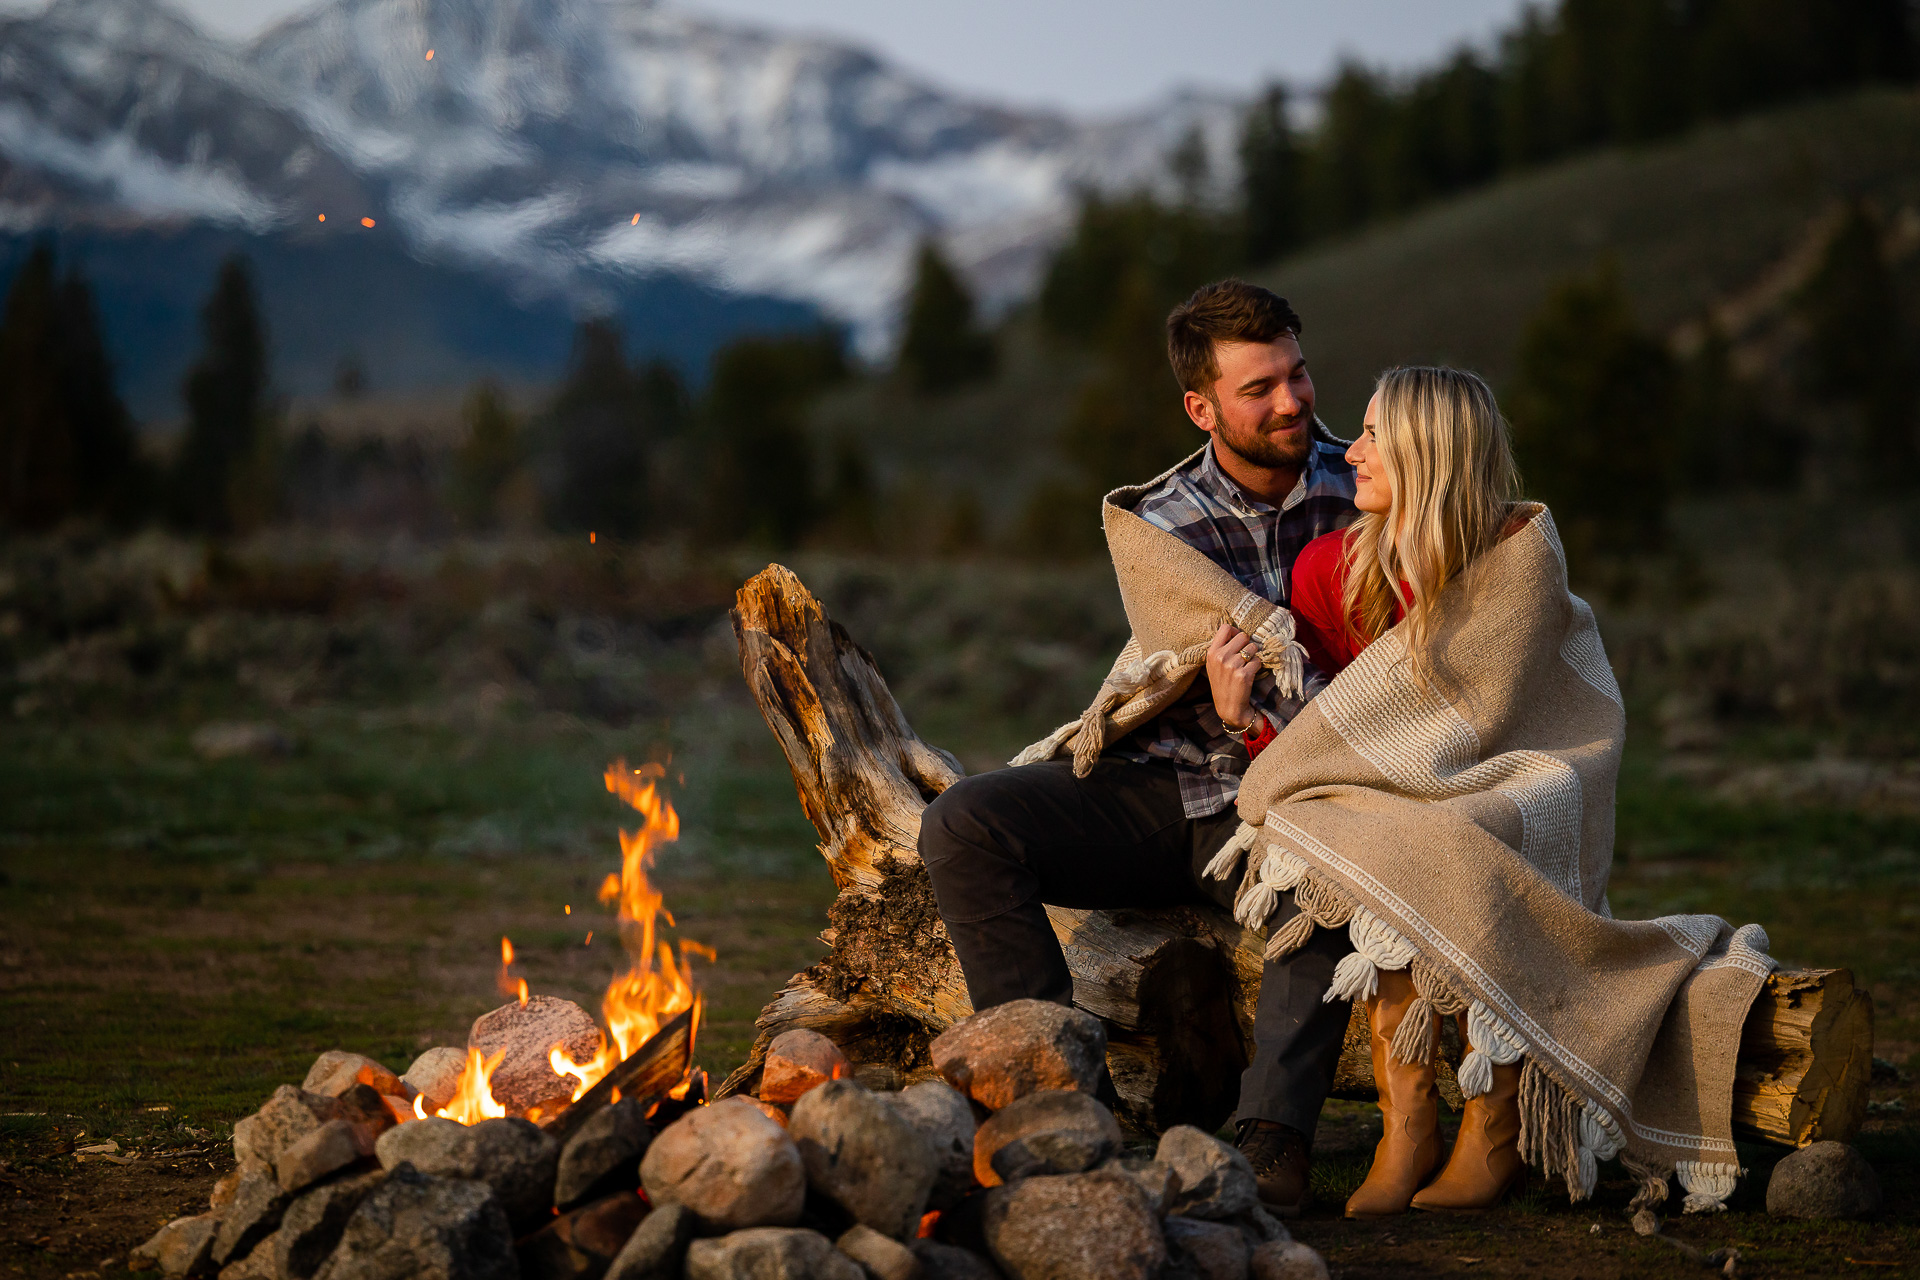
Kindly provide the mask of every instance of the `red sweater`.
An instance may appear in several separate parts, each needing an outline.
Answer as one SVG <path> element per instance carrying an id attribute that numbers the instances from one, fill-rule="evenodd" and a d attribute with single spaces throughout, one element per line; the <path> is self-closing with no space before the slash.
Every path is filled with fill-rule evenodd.
<path id="1" fill-rule="evenodd" d="M 1336 531 L 1310 541 L 1296 559 L 1291 578 L 1291 606 L 1297 621 L 1297 637 L 1313 663 L 1330 677 L 1343 669 L 1372 641 L 1356 636 L 1344 622 L 1342 607 L 1347 568 L 1344 551 L 1344 531 Z M 1405 611 L 1396 604 L 1393 621 L 1401 621 Z"/>

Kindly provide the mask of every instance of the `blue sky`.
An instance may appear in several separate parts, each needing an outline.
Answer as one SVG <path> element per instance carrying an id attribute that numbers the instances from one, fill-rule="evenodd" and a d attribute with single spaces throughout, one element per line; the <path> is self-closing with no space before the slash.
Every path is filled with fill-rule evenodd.
<path id="1" fill-rule="evenodd" d="M 855 40 L 948 87 L 1007 103 L 1100 112 L 1134 106 L 1181 85 L 1241 92 L 1274 75 L 1305 86 L 1323 79 L 1344 54 L 1402 68 L 1426 62 L 1465 40 L 1483 40 L 1518 13 L 1522 0 L 962 0 L 674 0 L 685 7 L 778 27 L 827 33 Z M 171 0 L 223 35 L 244 39 L 313 0 Z M 32 9 L 45 0 L 0 0 L 0 9 Z"/>

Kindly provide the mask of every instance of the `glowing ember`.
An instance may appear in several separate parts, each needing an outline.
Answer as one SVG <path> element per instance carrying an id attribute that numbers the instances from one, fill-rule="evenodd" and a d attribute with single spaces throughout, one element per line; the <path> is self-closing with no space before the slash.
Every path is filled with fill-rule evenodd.
<path id="1" fill-rule="evenodd" d="M 370 229 L 376 227 L 376 220 L 370 217 L 364 217 L 360 220 L 362 226 Z"/>
<path id="2" fill-rule="evenodd" d="M 323 223 L 327 220 L 327 216 L 323 213 L 318 215 L 318 221 Z"/>
<path id="3" fill-rule="evenodd" d="M 425 53 L 425 60 L 431 62 L 434 58 L 435 54 L 434 50 L 430 49 Z"/>
<path id="4" fill-rule="evenodd" d="M 630 225 L 637 226 L 640 219 L 640 214 L 637 213 L 633 215 Z"/>

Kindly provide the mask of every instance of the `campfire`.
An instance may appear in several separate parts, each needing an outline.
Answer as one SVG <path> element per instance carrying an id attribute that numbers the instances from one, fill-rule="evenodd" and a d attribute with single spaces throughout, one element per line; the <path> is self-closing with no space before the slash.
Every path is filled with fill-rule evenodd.
<path id="1" fill-rule="evenodd" d="M 534 992 L 502 937 L 498 981 L 509 1002 L 475 1020 L 466 1046 L 428 1049 L 401 1075 L 356 1052 L 323 1053 L 299 1086 L 286 1085 L 233 1131 L 237 1168 L 216 1186 L 208 1212 L 170 1222 L 128 1259 L 134 1267 L 225 1280 L 339 1280 L 403 1275 L 445 1280 L 866 1280 L 1023 1280 L 1082 1275 L 1131 1280 L 1177 1275 L 1203 1280 L 1325 1280 L 1324 1262 L 1258 1207 L 1251 1168 L 1234 1148 L 1184 1124 L 1129 1149 L 1116 1116 L 1094 1096 L 1108 1052 L 1105 1026 L 1088 1012 L 1029 999 L 964 1018 L 930 1041 L 923 1069 L 862 1073 L 828 1034 L 799 1027 L 778 1034 L 708 1102 L 706 1075 L 690 1063 L 700 1006 L 690 962 L 710 949 L 661 936 L 675 925 L 648 874 L 659 847 L 678 838 L 679 819 L 663 793 L 664 767 L 617 762 L 604 773 L 607 788 L 642 817 L 637 830 L 620 832 L 621 868 L 600 887 L 600 902 L 615 909 L 627 966 L 606 987 L 599 1022 L 577 1004 Z"/>

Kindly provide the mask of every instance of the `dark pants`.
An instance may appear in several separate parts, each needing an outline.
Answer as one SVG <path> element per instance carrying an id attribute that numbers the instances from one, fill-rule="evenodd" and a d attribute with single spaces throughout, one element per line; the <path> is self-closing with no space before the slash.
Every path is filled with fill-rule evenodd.
<path id="1" fill-rule="evenodd" d="M 977 1010 L 1022 997 L 1072 1003 L 1073 982 L 1043 904 L 1082 908 L 1138 908 L 1213 901 L 1230 909 L 1237 884 L 1208 880 L 1202 870 L 1239 825 L 1234 808 L 1200 820 L 1185 817 L 1174 768 L 1105 757 L 1081 780 L 1064 760 L 1004 769 L 962 779 L 931 803 L 923 815 L 919 847 Z M 1311 1136 L 1333 1077 L 1348 1019 L 1346 1002 L 1323 1003 L 1336 964 L 1352 949 L 1346 930 L 1319 930 L 1292 956 L 1265 964 L 1256 1012 L 1254 1058 L 1242 1077 L 1238 1119 L 1273 1120 Z M 1288 892 L 1271 924 L 1276 928 L 1298 911 Z"/>

